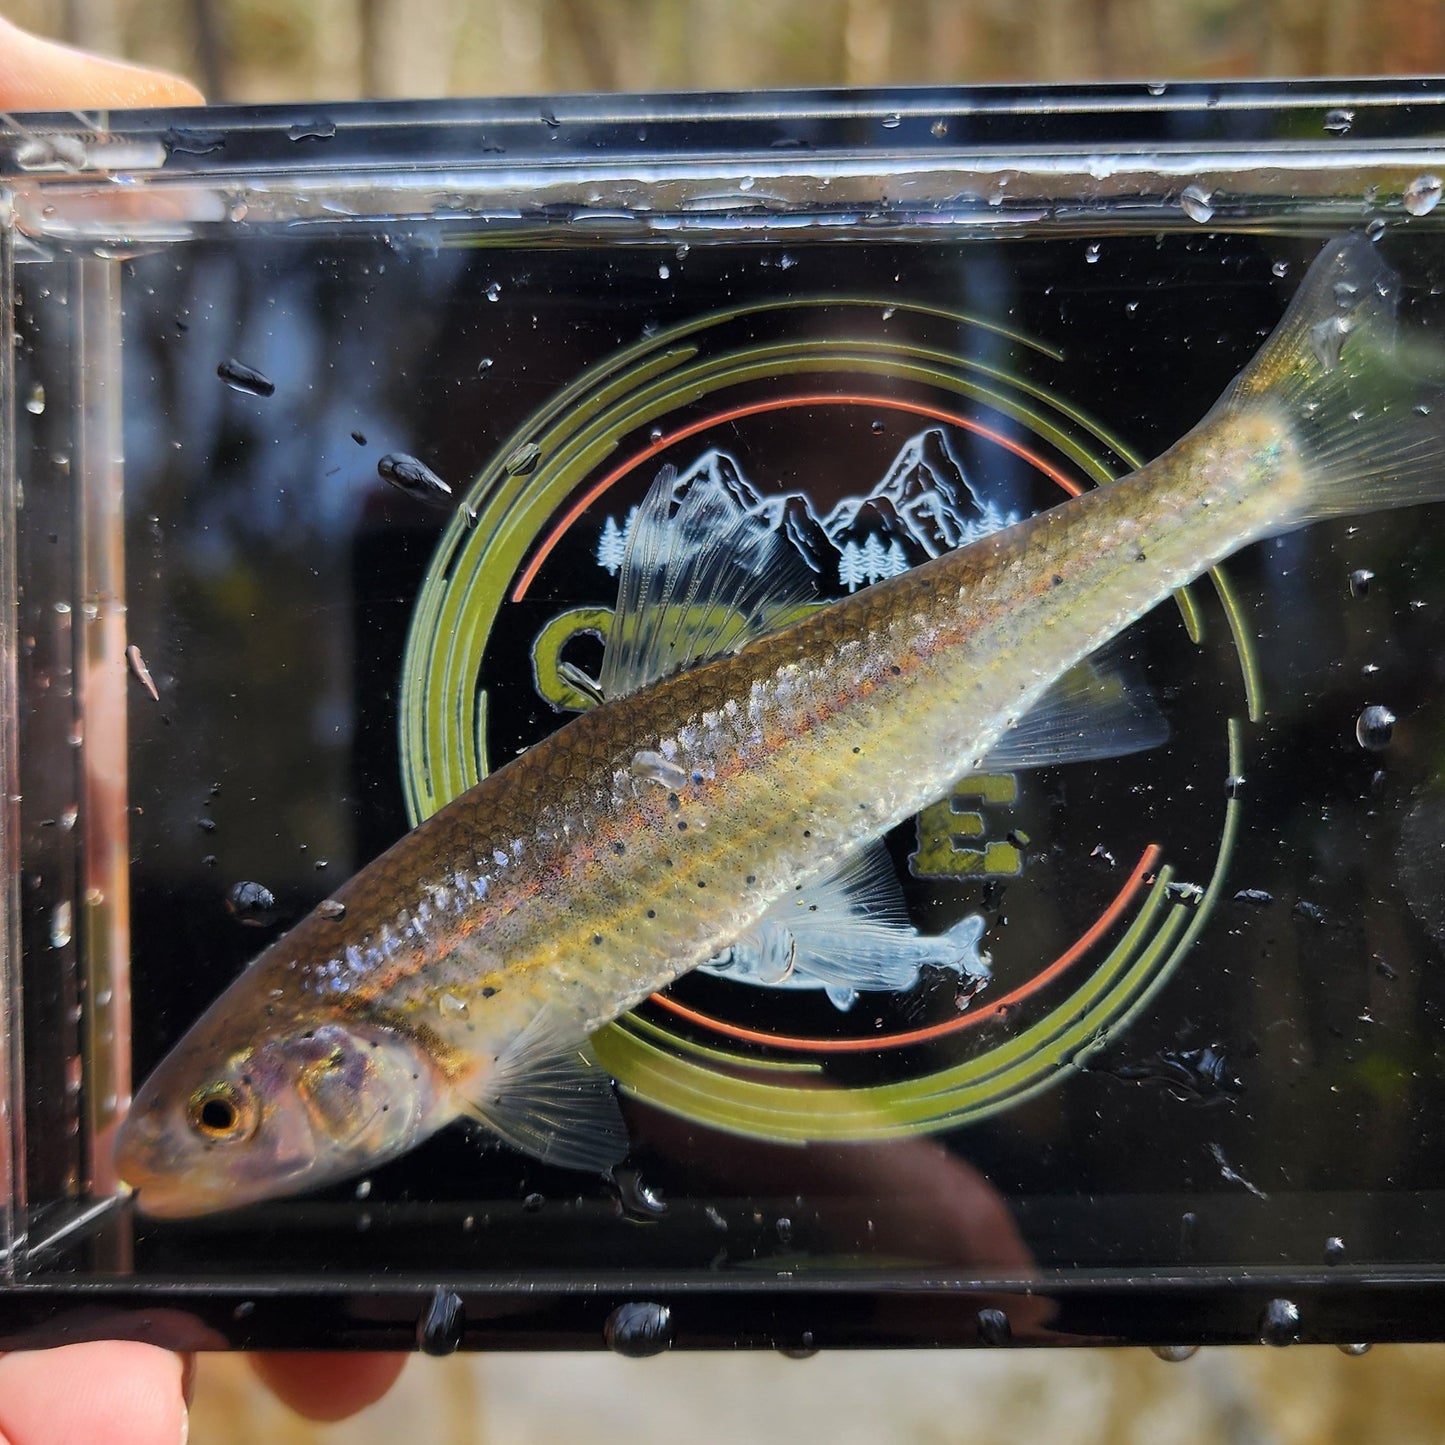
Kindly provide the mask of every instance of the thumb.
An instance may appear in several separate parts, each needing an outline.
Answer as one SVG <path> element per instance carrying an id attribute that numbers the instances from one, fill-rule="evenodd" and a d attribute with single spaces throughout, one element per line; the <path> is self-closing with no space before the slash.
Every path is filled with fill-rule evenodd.
<path id="1" fill-rule="evenodd" d="M 190 82 L 151 69 L 98 57 L 28 34 L 8 21 L 0 18 L 0 108 L 20 110 L 182 106 L 203 104 L 203 96 Z"/>

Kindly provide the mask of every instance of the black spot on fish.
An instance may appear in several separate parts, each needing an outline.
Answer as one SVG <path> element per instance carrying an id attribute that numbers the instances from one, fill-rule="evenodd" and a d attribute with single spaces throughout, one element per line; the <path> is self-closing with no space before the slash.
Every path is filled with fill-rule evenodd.
<path id="1" fill-rule="evenodd" d="M 485 999 L 495 996 L 498 991 L 496 987 L 488 986 L 484 986 L 481 990 L 481 997 Z"/>

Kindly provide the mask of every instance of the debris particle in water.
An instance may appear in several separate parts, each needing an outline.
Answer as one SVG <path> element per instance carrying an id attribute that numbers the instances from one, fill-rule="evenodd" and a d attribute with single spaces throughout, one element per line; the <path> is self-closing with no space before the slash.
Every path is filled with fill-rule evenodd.
<path id="1" fill-rule="evenodd" d="M 1226 1051 L 1217 1044 L 1191 1049 L 1163 1049 L 1141 1062 L 1123 1065 L 1108 1071 L 1121 1081 L 1159 1084 L 1172 1096 L 1182 1102 L 1216 1104 L 1229 1095 L 1238 1095 L 1244 1091 L 1243 1082 L 1232 1073 Z"/>
<path id="2" fill-rule="evenodd" d="M 1339 1263 L 1345 1258 L 1346 1248 L 1343 1238 L 1337 1235 L 1332 1235 L 1325 1240 L 1324 1247 L 1324 1256 L 1326 1263 L 1333 1265 Z"/>
<path id="3" fill-rule="evenodd" d="M 458 1294 L 439 1286 L 433 1293 L 417 1324 L 416 1333 L 417 1344 L 423 1352 L 436 1358 L 455 1353 L 462 1343 L 465 1319 L 464 1303 Z"/>
<path id="4" fill-rule="evenodd" d="M 485 289 L 485 293 L 486 299 L 490 302 L 495 302 L 499 301 L 502 290 L 500 283 L 493 281 Z"/>
<path id="5" fill-rule="evenodd" d="M 451 487 L 417 457 L 402 453 L 388 453 L 378 460 L 377 471 L 381 478 L 404 493 L 435 504 L 451 496 Z"/>
<path id="6" fill-rule="evenodd" d="M 1282 1298 L 1272 1300 L 1267 1304 L 1261 1316 L 1259 1328 L 1261 1343 L 1278 1347 L 1282 1347 L 1298 1342 L 1300 1334 L 1300 1313 L 1298 1307 L 1291 1301 Z"/>
<path id="7" fill-rule="evenodd" d="M 1351 594 L 1356 598 L 1363 598 L 1367 596 L 1370 584 L 1375 575 L 1372 570 L 1361 568 L 1352 572 L 1349 581 Z"/>
<path id="8" fill-rule="evenodd" d="M 1354 123 L 1355 115 L 1353 110 L 1346 108 L 1333 108 L 1325 112 L 1323 127 L 1328 133 L 1335 135 L 1344 135 L 1349 133 Z"/>
<path id="9" fill-rule="evenodd" d="M 1328 921 L 1324 910 L 1318 905 L 1310 901 L 1302 899 L 1296 902 L 1292 910 L 1292 915 L 1298 919 L 1314 923 L 1320 926 L 1325 926 Z"/>
<path id="10" fill-rule="evenodd" d="M 1089 264 L 1095 264 L 1099 260 L 1101 252 L 1101 247 L 1099 243 L 1089 243 L 1085 249 L 1085 261 Z"/>
<path id="11" fill-rule="evenodd" d="M 264 928 L 274 921 L 276 901 L 272 892 L 259 882 L 243 881 L 234 885 L 227 895 L 226 904 L 228 911 L 242 924 Z"/>
<path id="12" fill-rule="evenodd" d="M 1392 711 L 1383 705 L 1369 705 L 1361 712 L 1356 723 L 1355 733 L 1360 746 L 1369 751 L 1384 751 L 1392 740 L 1394 726 L 1397 720 Z"/>
<path id="13" fill-rule="evenodd" d="M 366 436 L 360 430 L 353 430 L 350 434 L 352 440 L 359 446 L 365 446 L 367 441 Z"/>
<path id="14" fill-rule="evenodd" d="M 327 899 L 318 904 L 316 911 L 321 918 L 334 921 L 343 918 L 346 912 L 346 905 L 334 899 Z"/>
<path id="15" fill-rule="evenodd" d="M 1416 177 L 1409 182 L 1403 194 L 1403 203 L 1406 210 L 1411 216 L 1424 216 L 1435 208 L 1442 196 L 1442 182 L 1438 176 L 1426 173 Z"/>
<path id="16" fill-rule="evenodd" d="M 1180 207 L 1190 219 L 1202 224 L 1211 220 L 1214 214 L 1211 192 L 1196 184 L 1192 184 L 1185 187 L 1180 196 Z"/>
<path id="17" fill-rule="evenodd" d="M 217 368 L 217 375 L 234 390 L 263 398 L 272 396 L 276 389 L 275 384 L 262 373 L 233 358 L 222 362 Z"/>
<path id="18" fill-rule="evenodd" d="M 31 390 L 25 404 L 27 412 L 33 415 L 40 415 L 44 413 L 46 405 L 46 393 L 43 385 L 37 382 Z"/>
<path id="19" fill-rule="evenodd" d="M 1236 892 L 1233 896 L 1233 901 L 1237 903 L 1243 903 L 1258 907 L 1264 907 L 1272 905 L 1275 897 L 1265 889 L 1245 888 Z"/>
<path id="20" fill-rule="evenodd" d="M 1208 1147 L 1219 1168 L 1221 1178 L 1231 1183 L 1237 1183 L 1258 1199 L 1266 1200 L 1269 1196 L 1262 1190 L 1229 1164 L 1221 1146 L 1215 1142 L 1211 1142 Z"/>
<path id="21" fill-rule="evenodd" d="M 1012 1331 L 1010 1322 L 1005 1312 L 995 1308 L 986 1308 L 978 1311 L 976 1318 L 978 1337 L 981 1343 L 989 1346 L 1000 1347 L 1008 1345 L 1012 1339 Z"/>
<path id="22" fill-rule="evenodd" d="M 133 673 L 155 701 L 160 701 L 158 689 L 136 644 L 130 644 L 126 650 L 127 661 Z"/>

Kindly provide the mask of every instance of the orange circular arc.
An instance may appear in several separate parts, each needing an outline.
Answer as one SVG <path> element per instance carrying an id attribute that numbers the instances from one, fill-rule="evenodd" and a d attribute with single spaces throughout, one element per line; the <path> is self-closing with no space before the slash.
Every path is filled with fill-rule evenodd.
<path id="1" fill-rule="evenodd" d="M 910 1046 L 954 1034 L 984 1022 L 1034 995 L 1075 963 L 1117 922 L 1162 856 L 1162 846 L 1152 843 L 1147 846 L 1118 894 L 1084 933 L 1052 963 L 1015 990 L 980 1009 L 951 1020 L 911 1031 L 874 1038 L 818 1039 L 771 1034 L 734 1025 L 688 1007 L 660 993 L 651 994 L 651 1002 L 688 1021 L 740 1041 L 765 1045 L 771 1048 L 818 1053 L 856 1053 L 876 1051 L 881 1048 Z"/>
<path id="2" fill-rule="evenodd" d="M 673 445 L 708 429 L 759 414 L 802 406 L 834 405 L 863 406 L 904 412 L 957 426 L 983 437 L 1031 464 L 1072 496 L 1081 495 L 1082 487 L 1065 473 L 1017 441 L 973 419 L 934 406 L 895 398 L 853 394 L 824 393 L 768 399 L 735 407 L 690 424 L 664 436 L 606 474 L 573 503 L 539 547 L 516 584 L 511 599 L 514 603 L 522 601 L 543 564 L 563 535 L 594 502 L 631 471 Z"/>

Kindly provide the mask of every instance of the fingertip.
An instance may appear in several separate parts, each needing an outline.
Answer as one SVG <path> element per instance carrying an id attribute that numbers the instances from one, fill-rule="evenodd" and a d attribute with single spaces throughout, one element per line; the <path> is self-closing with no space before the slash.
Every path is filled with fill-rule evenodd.
<path id="1" fill-rule="evenodd" d="M 0 17 L 0 107 L 16 110 L 191 106 L 205 104 L 200 91 L 185 79 L 145 67 L 92 55 L 29 34 Z"/>
<path id="2" fill-rule="evenodd" d="M 15 1352 L 0 1358 L 0 1436 L 10 1445 L 41 1445 L 54 1441 L 105 1441 L 107 1445 L 152 1445 L 185 1439 L 187 1412 L 183 1397 L 183 1361 L 175 1353 L 132 1341 L 100 1341 L 36 1351 Z"/>
<path id="3" fill-rule="evenodd" d="M 338 1421 L 356 1413 L 385 1395 L 402 1372 L 408 1357 L 404 1354 L 345 1352 L 262 1353 L 250 1357 L 255 1372 L 280 1400 L 308 1419 L 325 1422 Z"/>

